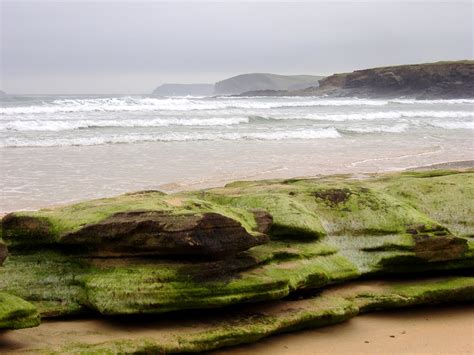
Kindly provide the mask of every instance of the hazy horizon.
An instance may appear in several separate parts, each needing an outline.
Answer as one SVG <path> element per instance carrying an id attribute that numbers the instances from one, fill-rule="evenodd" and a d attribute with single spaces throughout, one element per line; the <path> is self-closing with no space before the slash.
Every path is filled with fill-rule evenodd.
<path id="1" fill-rule="evenodd" d="M 162 83 L 212 83 L 238 74 L 258 72 L 281 74 L 301 74 L 326 75 L 379 66 L 468 59 L 473 58 L 472 31 L 472 14 L 473 6 L 471 2 L 334 2 L 274 3 L 265 1 L 256 3 L 142 2 L 127 3 L 110 1 L 91 2 L 11 1 L 1 0 L 1 78 L 0 89 L 12 94 L 147 94 Z"/>

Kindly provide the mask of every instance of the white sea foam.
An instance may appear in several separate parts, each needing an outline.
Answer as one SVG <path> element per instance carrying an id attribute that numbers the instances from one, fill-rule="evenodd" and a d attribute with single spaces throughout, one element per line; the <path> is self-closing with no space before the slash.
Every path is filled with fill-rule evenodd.
<path id="1" fill-rule="evenodd" d="M 433 121 L 435 122 L 430 122 L 429 125 L 436 127 L 447 129 L 463 129 L 474 130 L 474 121 L 466 121 L 462 122 L 456 121 Z"/>
<path id="2" fill-rule="evenodd" d="M 164 134 L 130 134 L 103 136 L 85 137 L 55 138 L 51 138 L 32 140 L 21 138 L 8 138 L 4 141 L 0 141 L 0 147 L 43 147 L 66 146 L 85 146 L 107 144 L 127 143 L 150 142 L 172 142 L 195 141 L 206 140 L 210 141 L 217 140 L 286 140 L 301 140 L 314 139 L 337 138 L 341 136 L 336 128 L 329 128 L 321 129 L 265 132 L 249 132 L 245 133 L 231 132 L 202 133 L 198 132 L 180 133 L 176 132 Z"/>
<path id="3" fill-rule="evenodd" d="M 459 104 L 474 104 L 474 99 L 434 100 L 392 99 L 393 100 L 373 99 L 341 98 L 334 99 L 309 97 L 255 98 L 239 98 L 225 97 L 209 98 L 187 97 L 156 98 L 151 97 L 109 97 L 111 98 L 59 99 L 44 102 L 39 106 L 36 100 L 33 106 L 0 107 L 0 115 L 11 115 L 72 112 L 136 112 L 205 110 L 214 110 L 234 108 L 241 109 L 265 109 L 295 107 L 303 107 L 354 106 L 358 107 L 385 106 L 389 104 L 417 104 L 421 105 L 440 104 L 454 105 Z"/>
<path id="4" fill-rule="evenodd" d="M 292 107 L 341 106 L 382 106 L 387 104 L 387 100 L 347 99 L 308 99 L 294 98 L 290 100 L 285 100 L 279 99 L 271 101 L 259 100 L 241 100 L 229 98 L 202 99 L 192 98 L 167 98 L 163 99 L 157 98 L 139 98 L 126 97 L 122 98 L 75 99 L 60 99 L 40 105 L 9 107 L 4 107 L 0 108 L 0 114 L 5 115 L 38 114 L 47 114 L 71 112 L 142 112 L 165 111 L 213 110 L 226 109 L 232 108 L 243 109 L 266 109 Z"/>
<path id="5" fill-rule="evenodd" d="M 473 130 L 474 113 L 470 106 L 474 100 L 412 100 L 408 99 L 390 100 L 378 100 L 347 98 L 285 97 L 250 98 L 228 97 L 208 98 L 186 97 L 165 98 L 147 97 L 72 98 L 36 97 L 14 103 L 5 101 L 0 109 L 0 146 L 31 146 L 86 145 L 141 142 L 146 141 L 229 140 L 271 140 L 337 138 L 345 134 L 360 133 L 365 134 L 402 133 L 409 131 L 438 130 Z"/>
<path id="6" fill-rule="evenodd" d="M 385 125 L 377 126 L 355 127 L 351 127 L 346 129 L 347 131 L 359 133 L 401 133 L 406 131 L 410 128 L 408 124 L 395 124 L 397 125 L 389 126 Z"/>
<path id="7" fill-rule="evenodd" d="M 358 113 L 336 114 L 329 114 L 311 113 L 302 117 L 305 119 L 315 120 L 336 121 L 366 120 L 390 119 L 413 118 L 470 118 L 474 117 L 474 112 L 470 111 L 381 111 L 379 112 L 366 112 Z"/>
<path id="8" fill-rule="evenodd" d="M 426 105 L 435 104 L 468 104 L 474 104 L 474 99 L 445 99 L 427 100 L 405 99 L 393 99 L 388 101 L 393 103 L 408 104 L 422 104 Z"/>
<path id="9" fill-rule="evenodd" d="M 0 131 L 61 131 L 78 129 L 116 127 L 127 127 L 131 128 L 148 127 L 186 126 L 222 126 L 235 125 L 248 122 L 250 120 L 246 117 L 230 117 L 226 118 L 182 118 L 184 119 L 174 118 L 142 119 L 117 119 L 75 120 L 71 119 L 59 120 L 20 120 L 0 122 Z"/>

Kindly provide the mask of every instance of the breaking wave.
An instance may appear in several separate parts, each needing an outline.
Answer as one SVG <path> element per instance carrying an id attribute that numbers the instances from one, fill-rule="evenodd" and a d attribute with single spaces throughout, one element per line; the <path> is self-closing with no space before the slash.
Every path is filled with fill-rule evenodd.
<path id="1" fill-rule="evenodd" d="M 141 119 L 101 119 L 95 120 L 83 119 L 75 120 L 71 119 L 61 120 L 19 120 L 3 122 L 0 121 L 0 131 L 59 131 L 94 128 L 119 127 L 127 128 L 152 127 L 185 126 L 222 126 L 235 125 L 243 123 L 247 123 L 249 119 L 245 117 L 230 117 L 226 118 L 205 118 L 201 119 L 195 118 L 185 118 L 181 119 L 177 118 Z"/>
<path id="2" fill-rule="evenodd" d="M 380 112 L 350 113 L 344 114 L 322 114 L 312 113 L 299 116 L 295 114 L 295 116 L 285 115 L 268 117 L 264 116 L 252 116 L 246 117 L 242 116 L 190 118 L 184 117 L 141 118 L 105 119 L 79 119 L 72 117 L 67 118 L 61 117 L 54 119 L 34 119 L 0 120 L 0 131 L 59 131 L 113 127 L 122 128 L 135 128 L 181 126 L 231 126 L 251 123 L 265 123 L 302 120 L 315 121 L 331 121 L 335 122 L 354 121 L 413 118 L 414 119 L 432 118 L 441 119 L 451 119 L 474 118 L 474 113 L 466 111 L 382 111 Z M 472 124 L 468 122 L 454 123 L 450 122 L 440 123 L 435 122 L 432 126 L 449 129 L 454 125 L 458 128 L 471 128 Z"/>
<path id="3" fill-rule="evenodd" d="M 208 110 L 230 109 L 234 108 L 239 109 L 265 109 L 295 107 L 340 106 L 384 106 L 391 102 L 404 103 L 412 103 L 412 101 L 394 100 L 344 99 L 304 98 L 299 98 L 271 100 L 258 100 L 227 98 L 200 99 L 198 98 L 146 98 L 124 97 L 122 98 L 69 99 L 59 99 L 48 102 L 44 102 L 40 105 L 8 107 L 4 107 L 0 108 L 0 114 L 7 115 L 67 113 L 68 112 L 138 112 L 171 111 Z M 432 104 L 438 101 L 432 100 Z M 463 103 L 468 102 L 464 99 Z"/>
<path id="4" fill-rule="evenodd" d="M 342 130 L 343 131 L 359 133 L 401 133 L 406 131 L 410 128 L 408 124 L 395 124 L 397 125 L 389 126 L 385 125 L 379 126 L 357 127 L 352 127 Z"/>
<path id="5" fill-rule="evenodd" d="M 451 130 L 474 130 L 474 100 L 465 99 L 447 100 L 375 99 L 296 97 L 256 97 L 252 98 L 236 97 L 214 97 L 210 98 L 186 97 L 163 98 L 151 97 L 83 97 L 38 96 L 28 98 L 1 100 L 0 115 L 0 147 L 42 147 L 147 142 L 170 142 L 211 140 L 303 140 L 327 138 L 338 138 L 344 135 L 353 136 L 357 134 L 400 134 L 416 130 L 422 132 L 429 130 L 439 132 Z M 467 133 L 450 131 L 450 134 Z"/>
<path id="6" fill-rule="evenodd" d="M 303 117 L 307 119 L 320 120 L 339 121 L 362 120 L 394 119 L 409 118 L 469 118 L 474 117 L 474 113 L 470 111 L 383 111 L 379 112 L 354 113 L 342 114 L 329 114 L 325 115 L 317 114 L 309 114 Z"/>
<path id="7" fill-rule="evenodd" d="M 457 121 L 452 122 L 448 122 L 444 121 L 445 122 L 441 122 L 437 121 L 439 122 L 430 122 L 429 124 L 432 126 L 447 129 L 463 129 L 474 130 L 474 121 L 456 122 Z"/>
<path id="8" fill-rule="evenodd" d="M 408 104 L 459 104 L 474 104 L 474 99 L 442 99 L 428 100 L 406 99 L 393 99 L 388 101 L 393 103 Z"/>
<path id="9" fill-rule="evenodd" d="M 197 141 L 206 141 L 227 140 L 231 141 L 244 140 L 261 140 L 265 141 L 272 140 L 297 140 L 314 139 L 337 138 L 341 137 L 340 133 L 334 128 L 321 129 L 267 132 L 249 132 L 245 133 L 229 132 L 205 133 L 195 132 L 184 133 L 150 134 L 129 134 L 105 136 L 87 137 L 55 138 L 51 138 L 32 140 L 17 138 L 9 138 L 0 144 L 1 147 L 43 147 L 66 146 L 84 146 L 108 144 L 148 142 L 174 142 Z"/>

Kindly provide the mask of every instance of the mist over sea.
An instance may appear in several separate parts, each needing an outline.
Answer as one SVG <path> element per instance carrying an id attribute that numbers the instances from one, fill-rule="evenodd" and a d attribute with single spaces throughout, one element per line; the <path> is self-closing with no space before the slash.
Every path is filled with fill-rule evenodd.
<path id="1" fill-rule="evenodd" d="M 397 99 L 385 100 L 345 98 L 287 97 L 178 97 L 166 98 L 143 96 L 8 96 L 0 98 L 0 151 L 2 163 L 0 189 L 2 196 L 0 212 L 21 208 L 35 208 L 46 205 L 115 194 L 127 191 L 152 188 L 170 190 L 219 185 L 231 180 L 273 177 L 289 177 L 327 173 L 395 170 L 419 165 L 474 158 L 472 139 L 474 135 L 474 100 L 429 100 Z"/>

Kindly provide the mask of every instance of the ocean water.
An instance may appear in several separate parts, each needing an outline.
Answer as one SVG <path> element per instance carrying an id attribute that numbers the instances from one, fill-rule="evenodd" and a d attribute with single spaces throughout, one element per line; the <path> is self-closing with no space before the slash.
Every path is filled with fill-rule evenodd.
<path id="1" fill-rule="evenodd" d="M 229 181 L 244 179 L 282 178 L 334 173 L 359 173 L 389 171 L 450 161 L 474 160 L 474 100 L 432 100 L 418 101 L 409 99 L 373 100 L 352 98 L 278 97 L 216 97 L 210 98 L 188 97 L 161 98 L 144 96 L 9 96 L 0 98 L 0 213 L 21 209 L 31 209 L 86 199 L 114 195 L 132 190 L 149 189 L 172 191 L 222 185 Z"/>
<path id="2" fill-rule="evenodd" d="M 292 140 L 336 139 L 346 136 L 360 135 L 403 134 L 407 132 L 440 133 L 446 130 L 474 131 L 474 100 L 429 100 L 419 101 L 406 99 L 386 100 L 346 99 L 334 99 L 307 97 L 281 97 L 245 98 L 227 97 L 205 98 L 190 97 L 160 98 L 142 96 L 92 97 L 79 96 L 57 97 L 52 96 L 32 97 L 2 97 L 0 111 L 0 147 L 37 147 L 76 146 L 147 142 L 207 141 L 228 140 L 234 141 L 251 140 L 273 141 Z"/>

